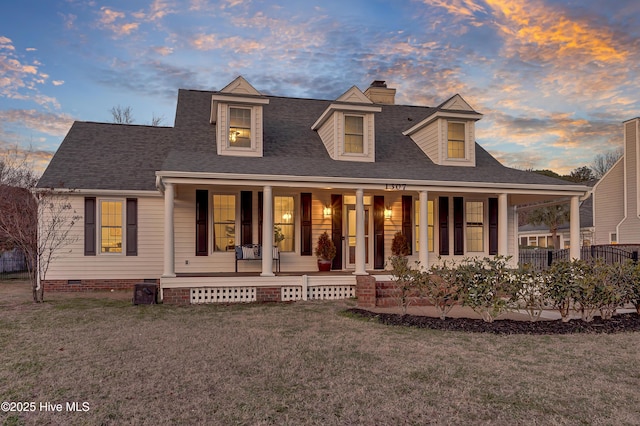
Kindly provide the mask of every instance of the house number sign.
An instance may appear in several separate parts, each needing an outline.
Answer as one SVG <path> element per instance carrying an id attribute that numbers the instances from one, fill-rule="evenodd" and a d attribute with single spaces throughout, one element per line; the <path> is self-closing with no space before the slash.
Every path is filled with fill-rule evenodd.
<path id="1" fill-rule="evenodd" d="M 406 184 L 398 184 L 394 183 L 392 184 L 386 184 L 385 187 L 386 190 L 397 190 L 402 191 L 406 190 Z"/>

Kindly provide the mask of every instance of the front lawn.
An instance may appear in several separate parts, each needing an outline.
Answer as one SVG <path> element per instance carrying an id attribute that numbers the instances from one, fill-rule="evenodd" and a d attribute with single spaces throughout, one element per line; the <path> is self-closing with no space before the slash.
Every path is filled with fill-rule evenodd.
<path id="1" fill-rule="evenodd" d="M 0 401 L 36 402 L 36 411 L 0 413 L 3 424 L 323 424 L 509 424 L 637 424 L 640 414 L 640 352 L 638 348 L 640 333 L 503 336 L 388 326 L 362 319 L 343 313 L 354 302 L 306 302 L 225 306 L 132 306 L 129 297 L 68 296 L 44 295 L 50 300 L 40 305 L 31 304 L 29 290 L 21 300 L 0 281 Z M 62 412 L 46 411 L 41 403 L 62 404 Z M 67 402 L 78 402 L 79 412 L 67 411 Z"/>

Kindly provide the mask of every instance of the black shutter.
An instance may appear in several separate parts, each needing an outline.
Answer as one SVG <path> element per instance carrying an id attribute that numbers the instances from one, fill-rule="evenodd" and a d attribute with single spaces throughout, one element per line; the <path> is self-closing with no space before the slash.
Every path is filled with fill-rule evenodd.
<path id="1" fill-rule="evenodd" d="M 138 249 L 138 200 L 135 198 L 126 198 L 126 256 L 137 256 L 138 254 L 137 247 Z"/>
<path id="2" fill-rule="evenodd" d="M 313 246 L 312 237 L 312 193 L 301 193 L 301 255 L 306 256 L 312 256 L 312 244 Z"/>
<path id="3" fill-rule="evenodd" d="M 96 197 L 85 197 L 84 227 L 84 256 L 96 256 Z"/>
<path id="4" fill-rule="evenodd" d="M 340 270 L 343 268 L 342 261 L 342 256 L 343 247 L 342 240 L 343 206 L 343 199 L 341 194 L 332 194 L 331 197 L 332 221 L 332 230 L 331 235 L 336 248 L 336 255 L 332 263 L 332 270 Z"/>
<path id="5" fill-rule="evenodd" d="M 385 207 L 384 202 L 384 196 L 374 196 L 374 269 L 384 269 L 385 260 L 384 255 L 384 211 Z"/>
<path id="6" fill-rule="evenodd" d="M 463 197 L 454 197 L 454 255 L 464 255 L 464 212 Z"/>
<path id="7" fill-rule="evenodd" d="M 252 235 L 252 191 L 241 191 L 241 200 L 240 204 L 241 214 L 240 212 L 241 220 L 241 244 L 253 244 Z"/>
<path id="8" fill-rule="evenodd" d="M 439 197 L 439 214 L 438 218 L 439 232 L 439 255 L 449 255 L 449 232 L 448 228 L 449 216 L 449 208 L 448 197 Z"/>
<path id="9" fill-rule="evenodd" d="M 410 255 L 412 254 L 413 242 L 412 209 L 413 200 L 412 196 L 402 195 L 402 232 L 405 237 L 407 241 L 408 253 Z"/>
<path id="10" fill-rule="evenodd" d="M 208 190 L 196 190 L 196 256 L 208 256 L 208 251 Z"/>
<path id="11" fill-rule="evenodd" d="M 498 255 L 498 198 L 489 198 L 489 255 Z"/>
<path id="12" fill-rule="evenodd" d="M 262 244 L 263 234 L 263 206 L 264 208 L 263 201 L 263 192 L 258 192 L 258 244 Z"/>

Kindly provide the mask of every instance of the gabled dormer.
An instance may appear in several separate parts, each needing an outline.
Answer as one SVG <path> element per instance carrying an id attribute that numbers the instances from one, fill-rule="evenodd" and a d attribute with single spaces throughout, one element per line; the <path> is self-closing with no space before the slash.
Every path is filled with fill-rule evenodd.
<path id="1" fill-rule="evenodd" d="M 382 110 L 381 106 L 376 106 L 366 95 L 355 86 L 353 86 L 328 106 L 312 127 L 312 130 L 317 131 L 332 159 L 336 160 L 347 161 L 375 162 L 375 123 L 374 114 Z"/>
<path id="2" fill-rule="evenodd" d="M 268 104 L 269 100 L 265 97 L 240 75 L 220 91 L 212 95 L 211 123 L 216 125 L 216 146 L 218 155 L 240 156 L 263 157 L 263 106 Z"/>
<path id="3" fill-rule="evenodd" d="M 435 164 L 457 166 L 475 166 L 475 122 L 482 118 L 482 114 L 475 111 L 460 95 L 457 94 L 435 108 L 434 112 L 407 130 L 402 133 L 411 138 Z"/>

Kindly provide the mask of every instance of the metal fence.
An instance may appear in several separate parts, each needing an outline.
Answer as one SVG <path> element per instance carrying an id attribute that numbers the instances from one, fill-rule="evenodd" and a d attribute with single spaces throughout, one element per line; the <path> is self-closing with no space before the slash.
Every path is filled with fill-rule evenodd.
<path id="1" fill-rule="evenodd" d="M 581 247 L 581 259 L 587 261 L 600 259 L 609 264 L 618 263 L 628 260 L 638 261 L 638 254 L 640 246 L 636 245 L 594 245 Z M 569 249 L 553 250 L 555 249 L 534 248 L 536 249 L 519 249 L 519 265 L 528 265 L 536 270 L 543 270 L 548 268 L 554 262 L 558 260 L 569 260 Z"/>
<path id="2" fill-rule="evenodd" d="M 19 249 L 14 249 L 10 251 L 0 252 L 0 280 L 15 279 L 29 279 L 29 274 L 27 268 L 27 263 L 24 255 Z"/>

